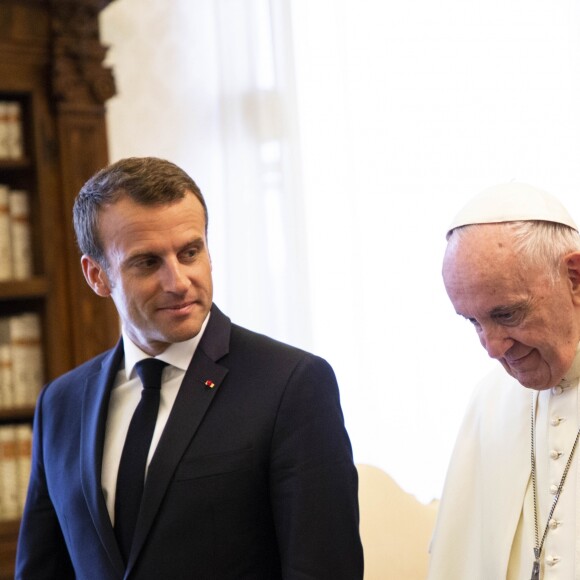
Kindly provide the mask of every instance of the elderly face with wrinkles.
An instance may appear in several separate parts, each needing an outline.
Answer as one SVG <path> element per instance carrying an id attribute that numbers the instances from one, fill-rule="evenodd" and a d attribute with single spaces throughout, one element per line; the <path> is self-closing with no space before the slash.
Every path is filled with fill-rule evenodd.
<path id="1" fill-rule="evenodd" d="M 508 373 L 526 387 L 540 390 L 552 387 L 562 379 L 572 364 L 580 337 L 580 252 L 571 253 L 563 258 L 558 279 L 554 284 L 543 270 L 520 262 L 508 229 L 496 224 L 488 224 L 468 231 L 457 243 L 450 243 L 444 258 L 443 279 L 449 297 L 457 313 L 472 323 L 482 344 L 489 356 L 499 361 Z"/>

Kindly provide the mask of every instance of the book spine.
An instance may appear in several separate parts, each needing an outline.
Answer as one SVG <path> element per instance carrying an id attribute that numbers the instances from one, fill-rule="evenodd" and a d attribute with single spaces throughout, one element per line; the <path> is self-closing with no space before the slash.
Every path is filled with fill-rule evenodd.
<path id="1" fill-rule="evenodd" d="M 9 133 L 8 120 L 7 114 L 8 114 L 7 101 L 0 101 L 0 159 L 9 159 L 8 142 L 8 137 Z"/>
<path id="2" fill-rule="evenodd" d="M 32 263 L 31 234 L 31 230 L 29 212 L 29 197 L 27 192 L 22 190 L 11 190 L 9 193 L 9 206 L 11 230 L 12 259 L 13 273 L 14 279 L 25 279 L 31 277 L 33 272 Z"/>
<path id="3" fill-rule="evenodd" d="M 0 409 L 5 409 L 14 407 L 14 395 L 12 377 L 12 357 L 10 339 L 10 332 L 9 319 L 3 316 L 0 320 Z"/>
<path id="4" fill-rule="evenodd" d="M 14 407 L 14 394 L 12 380 L 12 364 L 11 349 L 9 344 L 0 344 L 0 409 L 9 409 Z"/>
<path id="5" fill-rule="evenodd" d="M 6 132 L 7 148 L 7 156 L 11 159 L 21 159 L 24 157 L 22 120 L 22 115 L 21 104 L 16 101 L 8 101 L 6 104 L 6 117 L 7 127 Z"/>
<path id="6" fill-rule="evenodd" d="M 16 445 L 16 438 L 13 426 L 0 426 L 0 520 L 12 520 L 17 519 L 19 515 L 18 476 Z"/>
<path id="7" fill-rule="evenodd" d="M 32 429 L 30 425 L 26 424 L 14 426 L 16 445 L 17 472 L 18 511 L 21 516 L 25 505 L 31 469 L 32 439 Z"/>
<path id="8" fill-rule="evenodd" d="M 12 378 L 14 398 L 14 406 L 33 406 L 43 384 L 43 360 L 41 340 L 40 321 L 38 314 L 34 313 L 26 313 L 9 317 L 12 366 Z"/>
<path id="9" fill-rule="evenodd" d="M 0 281 L 12 279 L 13 274 L 11 240 L 11 224 L 9 204 L 9 186 L 0 183 Z"/>

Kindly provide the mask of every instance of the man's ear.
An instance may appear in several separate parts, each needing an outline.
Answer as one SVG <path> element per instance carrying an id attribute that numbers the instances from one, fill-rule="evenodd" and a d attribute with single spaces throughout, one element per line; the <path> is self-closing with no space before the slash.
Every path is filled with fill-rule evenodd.
<path id="1" fill-rule="evenodd" d="M 94 259 L 84 254 L 81 258 L 81 265 L 84 276 L 88 284 L 97 295 L 103 297 L 108 297 L 111 293 L 111 286 L 105 271 Z"/>
<path id="2" fill-rule="evenodd" d="M 580 305 L 580 250 L 569 254 L 564 257 L 564 264 L 569 282 L 574 302 Z"/>

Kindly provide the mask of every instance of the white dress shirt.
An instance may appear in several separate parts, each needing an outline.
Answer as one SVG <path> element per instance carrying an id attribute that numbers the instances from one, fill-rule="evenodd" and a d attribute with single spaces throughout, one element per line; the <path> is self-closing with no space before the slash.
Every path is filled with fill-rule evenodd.
<path id="1" fill-rule="evenodd" d="M 149 356 L 133 343 L 123 328 L 124 364 L 118 372 L 110 395 L 105 435 L 101 476 L 101 485 L 111 521 L 114 527 L 115 498 L 116 482 L 121 455 L 131 419 L 141 397 L 142 383 L 134 369 L 136 363 Z M 169 364 L 163 371 L 159 410 L 147 461 L 148 467 L 168 419 L 184 376 L 206 327 L 209 318 L 208 314 L 198 335 L 186 341 L 172 344 L 156 358 Z"/>

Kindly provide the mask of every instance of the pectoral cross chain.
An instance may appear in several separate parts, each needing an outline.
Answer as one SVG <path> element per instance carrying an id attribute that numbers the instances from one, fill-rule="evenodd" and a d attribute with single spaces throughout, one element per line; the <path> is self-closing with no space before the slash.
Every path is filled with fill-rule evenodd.
<path id="1" fill-rule="evenodd" d="M 540 576 L 539 577 L 540 571 L 540 562 L 538 558 L 536 558 L 534 562 L 532 571 L 531 578 L 530 580 L 539 580 Z"/>

